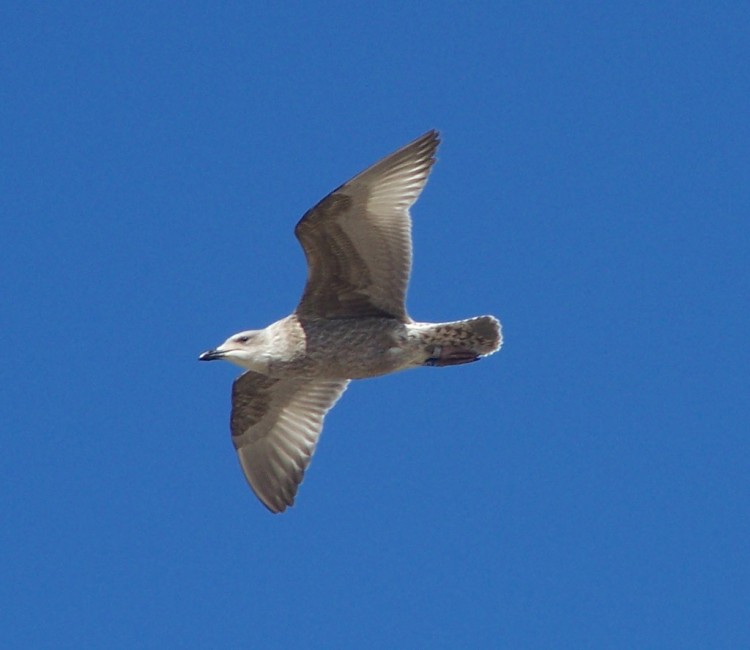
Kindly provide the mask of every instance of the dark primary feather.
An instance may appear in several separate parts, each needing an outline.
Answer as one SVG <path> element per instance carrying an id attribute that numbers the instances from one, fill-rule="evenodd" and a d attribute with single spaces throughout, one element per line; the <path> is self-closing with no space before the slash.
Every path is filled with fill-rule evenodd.
<path id="1" fill-rule="evenodd" d="M 393 317 L 403 321 L 408 321 L 405 304 L 405 295 L 411 267 L 411 224 L 409 210 L 425 185 L 439 141 L 439 134 L 433 130 L 378 162 L 332 192 L 306 213 L 297 225 L 295 231 L 306 255 L 308 266 L 308 280 L 296 313 L 303 318 Z"/>
<path id="2" fill-rule="evenodd" d="M 273 512 L 281 512 L 292 504 L 320 435 L 325 414 L 336 402 L 348 384 L 348 380 L 275 379 L 249 370 L 235 380 L 233 386 L 231 423 L 232 439 L 245 475 L 256 496 Z"/>

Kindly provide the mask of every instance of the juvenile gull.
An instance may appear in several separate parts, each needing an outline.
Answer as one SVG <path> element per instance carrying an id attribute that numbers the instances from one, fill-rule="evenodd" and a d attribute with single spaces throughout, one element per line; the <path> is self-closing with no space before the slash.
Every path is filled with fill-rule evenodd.
<path id="1" fill-rule="evenodd" d="M 257 497 L 275 514 L 291 506 L 321 432 L 324 416 L 340 397 L 351 379 L 371 377 L 420 366 L 447 366 L 473 362 L 498 350 L 502 343 L 500 323 L 492 315 L 445 323 L 414 322 L 406 313 L 405 297 L 411 266 L 411 221 L 409 211 L 425 185 L 440 140 L 434 129 L 381 160 L 329 194 L 303 216 L 294 230 L 307 258 L 308 276 L 303 296 L 294 313 L 262 329 L 236 333 L 219 346 L 200 355 L 199 360 L 225 359 L 247 370 L 232 385 L 231 434 L 244 474 Z"/>

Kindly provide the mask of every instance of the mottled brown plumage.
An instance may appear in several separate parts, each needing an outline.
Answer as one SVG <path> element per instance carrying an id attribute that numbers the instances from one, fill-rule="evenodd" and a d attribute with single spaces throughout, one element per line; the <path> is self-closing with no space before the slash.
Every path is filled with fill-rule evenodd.
<path id="1" fill-rule="evenodd" d="M 439 139 L 437 131 L 430 131 L 340 186 L 305 214 L 294 229 L 308 261 L 308 278 L 301 301 L 293 314 L 261 330 L 251 330 L 234 335 L 218 348 L 202 354 L 201 360 L 226 359 L 248 370 L 233 385 L 231 426 L 232 436 L 245 475 L 256 495 L 273 512 L 281 512 L 292 503 L 319 437 L 325 413 L 333 406 L 352 379 L 371 377 L 420 366 L 444 366 L 472 362 L 499 349 L 502 342 L 499 321 L 490 315 L 448 323 L 417 323 L 406 314 L 405 297 L 411 266 L 411 224 L 409 209 L 420 194 L 431 168 Z"/>
<path id="2" fill-rule="evenodd" d="M 302 245 L 308 262 L 308 281 L 296 313 L 304 317 L 336 318 L 349 317 L 387 316 L 406 321 L 405 297 L 411 266 L 411 228 L 408 209 L 418 196 L 435 161 L 434 154 L 439 143 L 437 131 L 431 131 L 372 166 L 332 192 L 304 215 L 295 228 L 295 233 Z"/>

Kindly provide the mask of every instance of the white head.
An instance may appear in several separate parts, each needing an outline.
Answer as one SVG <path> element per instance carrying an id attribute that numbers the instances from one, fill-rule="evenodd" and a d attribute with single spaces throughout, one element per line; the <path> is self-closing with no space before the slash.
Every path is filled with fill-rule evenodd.
<path id="1" fill-rule="evenodd" d="M 265 330 L 247 330 L 231 336 L 217 348 L 204 352 L 199 356 L 199 360 L 226 360 L 247 369 L 263 373 L 267 372 L 269 359 L 267 334 Z"/>

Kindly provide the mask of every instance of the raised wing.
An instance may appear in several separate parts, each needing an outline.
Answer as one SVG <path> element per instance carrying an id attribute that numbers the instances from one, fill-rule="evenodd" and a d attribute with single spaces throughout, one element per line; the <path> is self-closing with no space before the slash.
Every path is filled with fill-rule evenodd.
<path id="1" fill-rule="evenodd" d="M 293 504 L 295 495 L 315 448 L 326 412 L 336 403 L 348 384 L 347 380 L 274 379 L 248 370 L 234 381 L 233 386 L 231 424 L 232 437 L 244 474 L 257 497 L 274 513 L 281 512 Z"/>
<path id="2" fill-rule="evenodd" d="M 296 312 L 300 317 L 339 318 L 386 316 L 406 321 L 405 295 L 411 268 L 411 221 L 409 211 L 425 185 L 439 141 L 439 134 L 434 129 L 383 159 L 335 190 L 305 214 L 294 230 L 304 250 L 308 265 L 308 281 Z"/>

